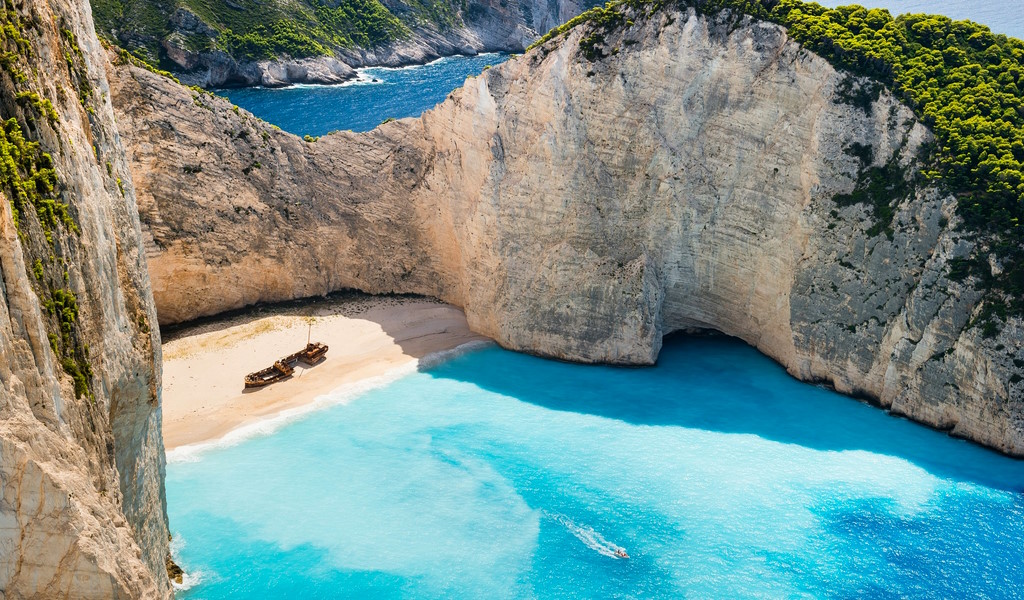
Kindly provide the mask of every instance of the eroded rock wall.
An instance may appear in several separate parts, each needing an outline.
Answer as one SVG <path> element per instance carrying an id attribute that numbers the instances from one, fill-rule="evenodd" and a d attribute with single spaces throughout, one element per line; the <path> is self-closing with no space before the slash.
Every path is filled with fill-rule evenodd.
<path id="1" fill-rule="evenodd" d="M 88 3 L 69 0 L 4 4 L 3 67 L 0 77 L 0 114 L 5 122 L 0 210 L 0 598 L 171 598 L 171 588 L 165 569 L 169 538 L 164 497 L 164 451 L 161 437 L 159 339 L 133 190 L 109 99 L 103 52 L 93 32 Z M 22 179 L 29 162 L 40 168 L 37 180 Z M 56 185 L 49 191 L 45 172 L 52 167 Z"/>
<path id="2" fill-rule="evenodd" d="M 992 340 L 968 325 L 981 297 L 968 283 L 948 279 L 948 260 L 968 254 L 971 242 L 956 231 L 955 200 L 926 187 L 894 195 L 895 218 L 881 223 L 867 204 L 840 205 L 835 196 L 853 192 L 867 171 L 885 166 L 910 180 L 931 134 L 886 92 L 864 108 L 854 101 L 864 87 L 789 39 L 777 25 L 666 10 L 630 16 L 633 23 L 607 35 L 594 52 L 581 52 L 578 42 L 594 32 L 584 27 L 474 78 L 421 118 L 388 123 L 367 134 L 335 133 L 310 144 L 271 128 L 222 100 L 192 92 L 147 72 L 123 66 L 115 78 L 115 105 L 127 135 L 161 323 L 177 322 L 258 302 L 289 299 L 343 289 L 431 294 L 463 307 L 473 328 L 509 348 L 574 361 L 649 364 L 656 360 L 663 335 L 679 330 L 714 329 L 742 338 L 786 366 L 792 375 L 874 400 L 886 408 L 1016 455 L 1024 455 L 1021 324 L 1013 320 Z"/>

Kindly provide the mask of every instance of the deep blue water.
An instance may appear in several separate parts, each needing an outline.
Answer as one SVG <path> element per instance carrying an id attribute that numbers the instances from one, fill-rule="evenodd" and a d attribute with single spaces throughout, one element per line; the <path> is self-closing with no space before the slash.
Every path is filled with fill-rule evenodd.
<path id="1" fill-rule="evenodd" d="M 1024 464 L 911 423 L 845 397 L 793 380 L 777 365 L 741 343 L 725 338 L 686 338 L 669 341 L 656 368 L 635 369 L 570 365 L 488 348 L 368 392 L 350 402 L 317 412 L 274 433 L 168 466 L 167 495 L 179 561 L 201 579 L 182 598 L 362 598 L 1024 598 Z M 617 546 L 629 551 L 629 561 L 613 557 Z"/>
<path id="2" fill-rule="evenodd" d="M 297 135 L 319 136 L 335 130 L 369 131 L 386 119 L 418 116 L 445 99 L 450 92 L 462 86 L 467 76 L 480 74 L 487 65 L 496 65 L 507 59 L 507 55 L 491 53 L 468 57 L 446 57 L 425 65 L 399 68 L 361 68 L 359 79 L 344 84 L 331 86 L 297 86 L 275 89 L 256 88 L 217 90 L 218 94 L 226 96 L 234 103 L 261 118 Z"/>
<path id="3" fill-rule="evenodd" d="M 369 68 L 360 70 L 360 78 L 346 84 L 331 86 L 296 86 L 279 89 L 254 88 L 218 90 L 219 94 L 226 96 L 234 103 L 260 117 L 294 134 L 319 136 L 335 130 L 369 131 L 386 119 L 418 116 L 445 99 L 450 92 L 463 84 L 467 76 L 480 74 L 487 65 L 499 64 L 508 58 L 505 54 L 483 54 L 473 57 L 448 57 L 425 65 L 400 68 Z M 969 19 L 989 26 L 994 31 L 1024 39 L 1024 0 L 977 1 L 973 0 L 869 0 L 849 2 L 845 0 L 822 0 L 825 5 L 859 4 L 890 9 L 893 14 L 921 12 L 946 15 L 956 19 Z"/>

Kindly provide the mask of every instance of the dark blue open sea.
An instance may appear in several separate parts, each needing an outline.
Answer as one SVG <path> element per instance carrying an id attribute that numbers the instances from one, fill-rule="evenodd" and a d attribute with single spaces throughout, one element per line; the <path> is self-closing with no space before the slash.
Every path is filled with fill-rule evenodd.
<path id="1" fill-rule="evenodd" d="M 467 57 L 446 57 L 424 65 L 395 68 L 360 68 L 359 78 L 343 84 L 330 86 L 305 85 L 274 89 L 256 88 L 217 90 L 218 94 L 226 96 L 234 103 L 261 118 L 297 135 L 319 136 L 335 130 L 369 131 L 386 119 L 416 116 L 444 100 L 451 91 L 461 86 L 467 76 L 480 74 L 486 66 L 499 64 L 507 59 L 507 55 L 493 53 Z"/>
<path id="2" fill-rule="evenodd" d="M 497 65 L 508 58 L 505 54 L 484 54 L 472 57 L 447 57 L 425 65 L 399 68 L 361 68 L 359 78 L 345 84 L 332 86 L 296 86 L 279 89 L 254 88 L 217 90 L 236 104 L 291 133 L 318 136 L 336 130 L 369 131 L 386 119 L 418 116 L 444 99 L 454 89 L 462 85 L 467 76 L 480 74 L 487 65 Z M 894 14 L 923 12 L 941 14 L 957 19 L 970 19 L 989 26 L 996 32 L 1024 39 L 1024 0 L 875 0 L 866 4 L 888 9 Z M 823 0 L 823 4 L 831 6 L 854 3 L 840 0 Z"/>

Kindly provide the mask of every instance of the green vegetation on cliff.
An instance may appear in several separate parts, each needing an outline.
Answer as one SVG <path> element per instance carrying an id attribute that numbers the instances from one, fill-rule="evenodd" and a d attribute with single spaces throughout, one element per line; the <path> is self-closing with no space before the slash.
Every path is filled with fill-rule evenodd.
<path id="1" fill-rule="evenodd" d="M 995 318 L 1024 314 L 1024 154 L 1024 41 L 993 33 L 984 25 L 932 15 L 912 14 L 894 18 L 887 10 L 850 6 L 831 9 L 799 0 L 624 0 L 596 8 L 549 32 L 538 45 L 585 22 L 591 27 L 580 43 L 581 52 L 589 61 L 604 59 L 603 38 L 614 29 L 629 24 L 628 9 L 653 11 L 666 7 L 693 8 L 704 14 L 716 14 L 724 10 L 782 24 L 795 39 L 842 70 L 886 84 L 934 133 L 938 141 L 933 164 L 920 177 L 956 195 L 964 232 L 978 240 L 976 252 L 962 262 L 953 277 L 977 277 L 979 287 L 987 292 L 980 322 L 988 333 L 995 333 Z M 866 202 L 879 220 L 870 233 L 886 232 L 896 204 L 907 190 L 901 185 L 888 186 L 874 172 L 864 175 L 865 191 L 838 200 L 842 203 Z M 868 104 L 851 92 L 851 102 L 870 108 Z"/>
<path id="2" fill-rule="evenodd" d="M 77 232 L 78 228 L 71 217 L 67 205 L 53 197 L 57 180 L 51 156 L 41 151 L 39 143 L 26 140 L 19 124 L 12 118 L 5 122 L 0 130 L 0 191 L 9 197 L 15 226 L 23 233 L 20 223 L 24 211 L 30 208 L 34 210 L 48 242 L 53 245 L 53 232 L 60 224 L 69 231 Z"/>
<path id="3" fill-rule="evenodd" d="M 394 14 L 378 0 L 302 0 L 286 3 L 265 2 L 258 0 L 176 0 L 172 2 L 153 0 L 94 0 L 93 5 L 97 31 L 153 64 L 162 63 L 169 66 L 165 47 L 170 46 L 191 52 L 222 50 L 239 60 L 268 59 L 285 56 L 293 58 L 332 55 L 336 49 L 370 48 L 410 37 L 412 27 L 425 26 L 443 30 L 461 24 L 461 14 L 466 8 L 464 0 L 406 0 Z"/>
<path id="4" fill-rule="evenodd" d="M 208 20 L 221 32 L 215 43 L 239 59 L 266 59 L 284 55 L 297 58 L 332 54 L 332 48 L 372 47 L 409 36 L 409 29 L 376 0 L 344 0 L 335 5 L 329 5 L 318 0 L 312 0 L 308 6 L 262 21 L 248 11 L 243 12 L 244 18 L 239 18 L 239 12 L 231 9 L 222 3 L 211 1 L 204 2 L 190 1 L 204 21 Z"/>
<path id="5" fill-rule="evenodd" d="M 70 277 L 65 257 L 75 252 L 80 231 L 59 180 L 53 159 L 62 147 L 45 147 L 43 139 L 54 141 L 61 123 L 53 103 L 31 87 L 40 74 L 26 67 L 26 60 L 35 56 L 29 33 L 37 33 L 41 25 L 36 19 L 26 16 L 8 0 L 0 0 L 0 163 L 0 197 L 10 205 L 12 222 L 17 231 L 28 271 L 46 320 L 50 345 L 65 372 L 71 377 L 76 396 L 92 397 L 93 371 L 78 320 L 79 310 L 76 296 L 68 287 Z M 87 77 L 84 57 L 73 33 L 67 27 L 61 27 L 62 52 L 69 76 L 76 89 L 83 111 L 92 115 L 92 89 Z"/>

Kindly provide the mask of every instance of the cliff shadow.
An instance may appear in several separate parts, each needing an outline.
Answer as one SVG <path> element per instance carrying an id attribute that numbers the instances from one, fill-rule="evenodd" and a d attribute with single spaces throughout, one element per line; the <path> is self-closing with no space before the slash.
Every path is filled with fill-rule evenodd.
<path id="1" fill-rule="evenodd" d="M 744 434 L 821 451 L 864 451 L 902 458 L 940 477 L 963 479 L 1006 490 L 1024 491 L 1024 462 L 929 428 L 831 390 L 798 381 L 776 363 L 738 339 L 720 335 L 675 335 L 667 337 L 656 367 L 621 367 L 569 364 L 494 348 L 477 352 L 426 369 L 432 376 L 462 381 L 551 410 L 587 414 L 643 426 L 672 426 L 732 434 Z M 308 317 L 339 314 L 376 323 L 408 357 L 423 358 L 436 349 L 436 336 L 446 336 L 449 346 L 482 338 L 469 332 L 464 317 L 452 310 L 448 323 L 424 318 L 418 326 L 395 318 L 395 311 L 367 309 L 416 301 L 448 307 L 437 300 L 414 295 L 372 296 L 358 292 L 344 291 L 321 297 L 253 306 L 160 329 L 165 342 L 183 336 L 226 330 L 245 322 L 276 315 Z"/>
<path id="2" fill-rule="evenodd" d="M 657 366 L 636 368 L 566 364 L 493 348 L 465 356 L 427 370 L 434 377 L 456 379 L 551 410 L 580 413 L 646 426 L 673 426 L 728 434 L 753 435 L 770 441 L 830 452 L 861 451 L 902 458 L 939 477 L 966 480 L 1009 491 L 1024 492 L 1024 462 L 887 413 L 878 408 L 830 390 L 795 380 L 779 365 L 738 339 L 724 336 L 675 336 L 667 337 Z"/>
<path id="3" fill-rule="evenodd" d="M 343 290 L 323 296 L 317 296 L 286 301 L 267 303 L 259 303 L 183 322 L 160 326 L 161 341 L 165 343 L 179 338 L 202 334 L 219 332 L 249 322 L 268 317 L 280 316 L 316 317 L 331 314 L 347 314 L 358 315 L 361 308 L 358 302 L 381 298 L 351 290 Z M 417 296 L 394 296 L 393 298 L 420 298 Z"/>
<path id="4" fill-rule="evenodd" d="M 487 339 L 470 332 L 463 313 L 458 309 L 433 298 L 413 294 L 371 295 L 351 290 L 343 290 L 323 296 L 271 303 L 260 303 L 206 317 L 159 327 L 163 343 L 186 337 L 224 332 L 261 319 L 280 316 L 311 319 L 313 342 L 318 340 L 318 318 L 338 316 L 375 323 L 408 356 L 419 359 L 437 351 L 437 337 L 444 336 L 452 339 L 453 344 L 463 341 Z M 439 318 L 435 315 L 419 318 L 406 318 L 407 312 L 392 309 L 414 304 L 419 308 L 442 307 L 449 313 Z M 306 342 L 304 334 L 301 340 L 297 340 L 297 349 Z"/>
<path id="5" fill-rule="evenodd" d="M 371 295 L 354 291 L 340 291 L 329 295 L 275 303 L 258 304 L 183 323 L 160 327 L 163 344 L 196 336 L 196 344 L 183 346 L 164 355 L 169 361 L 188 353 L 221 350 L 231 354 L 245 354 L 249 345 L 262 350 L 262 357 L 246 363 L 248 372 L 255 372 L 268 367 L 277 359 L 299 351 L 307 341 L 307 322 L 309 326 L 309 340 L 329 345 L 327 360 L 337 365 L 331 369 L 335 372 L 364 367 L 373 362 L 395 360 L 395 346 L 401 354 L 417 360 L 466 343 L 486 339 L 470 331 L 464 312 L 433 298 L 416 295 Z M 324 367 L 306 365 L 300 361 L 292 364 L 294 375 L 272 385 L 298 381 L 311 372 L 322 372 Z M 239 373 L 239 393 L 247 395 L 263 392 L 268 387 L 244 388 Z M 267 355 L 266 335 L 274 335 L 274 355 Z"/>

